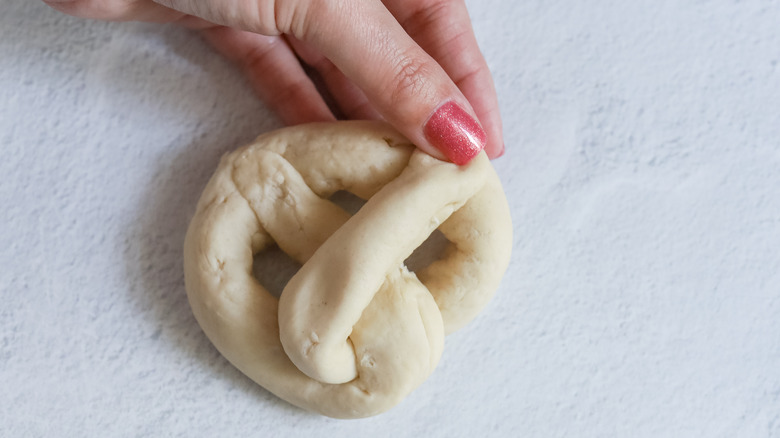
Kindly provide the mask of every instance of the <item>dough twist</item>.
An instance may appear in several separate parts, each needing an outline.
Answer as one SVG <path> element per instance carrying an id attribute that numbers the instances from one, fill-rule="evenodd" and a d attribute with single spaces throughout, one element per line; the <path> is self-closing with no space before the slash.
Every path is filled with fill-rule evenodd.
<path id="1" fill-rule="evenodd" d="M 445 333 L 452 332 L 472 319 L 490 299 L 508 264 L 511 247 L 511 225 L 507 204 L 497 177 L 484 152 L 465 168 L 442 162 L 418 151 L 387 124 L 376 122 L 339 122 L 296 126 L 262 135 L 252 144 L 225 156 L 201 197 L 185 241 L 185 279 L 189 300 L 198 322 L 219 351 L 241 371 L 274 394 L 298 406 L 333 417 L 350 418 L 374 415 L 393 407 L 428 377 L 440 359 Z M 252 275 L 253 256 L 274 242 L 302 266 L 277 300 Z M 451 241 L 443 257 L 414 275 L 402 262 L 437 228 Z M 342 189 L 369 201 L 352 217 L 326 199 Z"/>

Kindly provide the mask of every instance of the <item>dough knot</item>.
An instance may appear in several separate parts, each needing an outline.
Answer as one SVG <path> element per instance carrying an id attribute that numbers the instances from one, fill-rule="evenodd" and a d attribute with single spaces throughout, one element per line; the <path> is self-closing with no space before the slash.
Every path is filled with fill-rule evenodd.
<path id="1" fill-rule="evenodd" d="M 398 403 L 428 377 L 441 357 L 444 335 L 468 323 L 488 302 L 508 265 L 512 242 L 509 212 L 500 182 L 484 152 L 466 167 L 445 163 L 420 152 L 392 128 L 381 122 L 336 122 L 297 126 L 266 133 L 249 145 L 225 156 L 202 194 L 185 240 L 185 281 L 189 300 L 200 326 L 223 355 L 258 384 L 295 405 L 333 417 L 362 417 L 381 413 Z M 276 299 L 252 275 L 253 256 L 274 243 L 302 266 Z M 410 272 L 403 262 L 436 228 L 450 241 L 442 257 L 417 272 Z M 367 201 L 353 217 L 328 199 L 342 189 Z"/>

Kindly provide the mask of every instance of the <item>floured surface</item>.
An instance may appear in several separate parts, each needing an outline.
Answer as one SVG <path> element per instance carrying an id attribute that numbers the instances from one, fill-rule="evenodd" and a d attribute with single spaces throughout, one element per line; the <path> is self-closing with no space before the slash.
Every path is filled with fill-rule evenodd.
<path id="1" fill-rule="evenodd" d="M 780 436 L 780 210 L 780 62 L 777 3 L 766 1 L 682 3 L 634 2 L 470 2 L 475 29 L 495 76 L 504 116 L 508 155 L 495 163 L 512 206 L 515 236 L 512 264 L 495 298 L 473 323 L 447 339 L 441 363 L 429 380 L 396 408 L 376 418 L 347 422 L 320 418 L 293 408 L 258 387 L 221 358 L 197 326 L 184 295 L 180 245 L 195 204 L 220 155 L 279 125 L 249 94 L 238 73 L 187 32 L 171 27 L 87 22 L 64 17 L 34 1 L 9 0 L 0 19 L 0 136 L 6 156 L 0 162 L 2 200 L 0 346 L 2 436 L 215 435 L 397 436 L 402 433 L 465 437 L 488 431 L 497 436 Z"/>

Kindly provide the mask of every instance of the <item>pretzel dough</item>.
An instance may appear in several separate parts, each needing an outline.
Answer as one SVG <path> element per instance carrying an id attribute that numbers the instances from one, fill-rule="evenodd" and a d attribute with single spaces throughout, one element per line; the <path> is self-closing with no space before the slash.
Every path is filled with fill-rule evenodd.
<path id="1" fill-rule="evenodd" d="M 407 140 L 383 122 L 350 122 L 301 125 L 261 135 L 254 143 L 225 156 L 201 196 L 185 240 L 185 283 L 192 309 L 201 327 L 221 353 L 246 375 L 276 395 L 296 405 L 332 417 L 349 418 L 371 416 L 393 407 L 425 380 L 437 364 L 442 352 L 444 334 L 455 330 L 471 320 L 491 298 L 508 264 L 512 239 L 508 208 L 498 179 L 484 152 L 464 168 L 441 162 L 415 149 Z M 277 301 L 252 275 L 253 255 L 274 243 L 302 265 Z M 402 262 L 437 228 L 451 241 L 443 257 L 416 274 L 408 271 Z M 369 200 L 353 217 L 326 199 L 340 189 Z"/>

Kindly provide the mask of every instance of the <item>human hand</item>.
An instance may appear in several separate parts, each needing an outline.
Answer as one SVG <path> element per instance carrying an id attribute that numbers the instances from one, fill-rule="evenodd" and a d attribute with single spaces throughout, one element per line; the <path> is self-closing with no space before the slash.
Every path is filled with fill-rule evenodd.
<path id="1" fill-rule="evenodd" d="M 43 0 L 49 5 L 68 14 L 88 18 L 122 21 L 174 22 L 200 31 L 218 51 L 241 66 L 257 93 L 288 124 L 334 120 L 334 115 L 300 63 L 308 64 L 321 75 L 339 110 L 348 118 L 385 119 L 428 154 L 460 164 L 468 163 L 483 147 L 492 159 L 504 152 L 501 122 L 496 94 L 491 75 L 476 42 L 464 0 L 100 0 Z"/>

